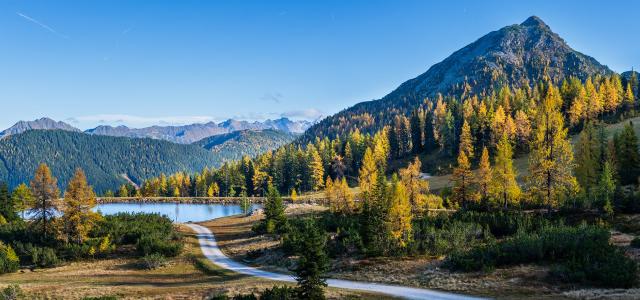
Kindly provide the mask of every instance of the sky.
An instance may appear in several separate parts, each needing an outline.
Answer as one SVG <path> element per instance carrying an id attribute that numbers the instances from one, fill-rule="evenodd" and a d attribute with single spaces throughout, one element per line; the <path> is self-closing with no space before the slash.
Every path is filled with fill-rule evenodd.
<path id="1" fill-rule="evenodd" d="M 182 124 L 224 120 L 230 118 L 253 120 L 284 117 L 312 120 L 335 113 L 359 102 L 381 98 L 403 82 L 420 74 L 458 49 L 501 27 L 522 22 L 531 15 L 537 15 L 575 49 L 589 55 L 618 72 L 640 67 L 640 42 L 637 38 L 639 1 L 466 1 L 115 1 L 2 1 L 0 8 L 0 128 L 9 127 L 19 120 L 31 120 L 45 116 L 85 129 L 103 124 L 141 127 L 156 124 Z"/>

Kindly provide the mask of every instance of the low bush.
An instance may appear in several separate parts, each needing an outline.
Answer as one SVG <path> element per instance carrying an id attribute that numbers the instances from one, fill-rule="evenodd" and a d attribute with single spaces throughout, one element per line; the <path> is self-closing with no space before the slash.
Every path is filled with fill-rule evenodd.
<path id="1" fill-rule="evenodd" d="M 540 232 L 531 234 L 521 233 L 499 242 L 494 241 L 475 247 L 468 251 L 457 251 L 448 257 L 446 265 L 451 269 L 465 271 L 490 270 L 498 266 L 502 266 L 531 263 L 549 263 L 558 265 L 552 269 L 551 275 L 556 278 L 578 283 L 591 283 L 597 285 L 609 287 L 630 287 L 635 282 L 637 274 L 637 266 L 635 262 L 624 255 L 621 250 L 609 243 L 610 234 L 608 230 L 602 227 L 585 225 L 576 227 L 564 226 L 545 226 Z"/>
<path id="2" fill-rule="evenodd" d="M 296 289 L 291 287 L 285 286 L 274 286 L 274 287 L 265 289 L 264 291 L 260 292 L 257 296 L 253 293 L 245 294 L 241 294 L 231 297 L 225 294 L 219 295 L 214 296 L 208 299 L 215 300 L 279 300 L 290 300 L 299 299 L 297 293 Z"/>
<path id="3" fill-rule="evenodd" d="M 153 234 L 170 239 L 174 238 L 176 234 L 174 226 L 171 220 L 165 216 L 159 214 L 147 213 L 117 213 L 119 214 L 105 216 L 99 226 L 95 226 L 91 236 L 94 237 L 103 237 L 108 236 L 113 237 L 112 243 L 119 245 L 129 245 L 136 244 L 141 237 Z"/>
<path id="4" fill-rule="evenodd" d="M 414 222 L 413 230 L 414 234 L 413 242 L 410 246 L 410 251 L 417 254 L 444 255 L 451 252 L 469 248 L 488 238 L 487 234 L 481 226 L 475 223 L 459 222 L 461 221 L 446 222 L 438 224 L 430 219 L 422 219 Z"/>
<path id="5" fill-rule="evenodd" d="M 467 211 L 458 211 L 451 216 L 449 219 L 478 224 L 484 228 L 488 228 L 494 236 L 499 237 L 510 236 L 515 234 L 518 232 L 532 232 L 540 230 L 544 226 L 552 224 L 543 214 L 527 213 L 519 211 L 495 211 L 489 212 Z"/>
<path id="6" fill-rule="evenodd" d="M 54 249 L 46 247 L 33 247 L 31 254 L 31 262 L 38 267 L 45 268 L 57 266 L 60 262 L 60 261 Z"/>
<path id="7" fill-rule="evenodd" d="M 22 243 L 19 241 L 15 241 L 13 244 L 15 250 L 20 259 L 20 261 L 23 265 L 34 266 L 43 268 L 48 267 L 53 267 L 59 264 L 60 260 L 54 248 L 36 246 L 31 243 Z"/>
<path id="8" fill-rule="evenodd" d="M 25 295 L 23 291 L 20 287 L 19 285 L 13 284 L 15 285 L 10 285 L 0 290 L 0 300 L 13 300 L 24 299 Z"/>
<path id="9" fill-rule="evenodd" d="M 20 264 L 19 259 L 12 247 L 8 245 L 4 245 L 1 241 L 0 243 L 0 274 L 6 273 L 10 273 L 14 272 L 18 270 Z"/>
<path id="10" fill-rule="evenodd" d="M 160 254 L 166 257 L 174 257 L 180 254 L 183 247 L 183 244 L 177 241 L 170 240 L 166 239 L 154 234 L 155 235 L 149 235 L 143 236 L 137 241 L 136 248 L 137 252 L 141 255 L 148 255 L 154 253 Z"/>
<path id="11" fill-rule="evenodd" d="M 361 229 L 358 215 L 346 215 L 330 213 L 324 213 L 317 223 L 328 232 L 336 232 L 327 244 L 327 249 L 329 256 L 333 257 L 346 256 L 352 256 L 362 254 L 364 250 L 364 244 L 360 233 Z"/>
<path id="12" fill-rule="evenodd" d="M 151 270 L 163 267 L 167 265 L 167 260 L 163 255 L 156 253 L 152 253 L 142 257 L 142 264 L 145 269 L 147 269 Z"/>
<path id="13" fill-rule="evenodd" d="M 296 289 L 288 286 L 275 286 L 270 289 L 265 289 L 260 295 L 260 300 L 280 300 L 297 299 Z"/>

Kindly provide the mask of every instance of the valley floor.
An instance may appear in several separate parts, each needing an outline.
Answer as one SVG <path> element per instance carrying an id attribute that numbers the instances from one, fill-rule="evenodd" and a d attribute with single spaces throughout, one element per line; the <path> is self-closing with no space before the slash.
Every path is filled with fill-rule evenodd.
<path id="1" fill-rule="evenodd" d="M 613 298 L 618 299 L 639 299 L 640 289 L 618 290 L 609 290 L 589 289 L 551 282 L 546 278 L 548 267 L 528 265 L 497 269 L 493 272 L 457 273 L 441 268 L 443 257 L 412 257 L 410 258 L 390 258 L 357 260 L 353 259 L 339 259 L 332 262 L 331 278 L 376 282 L 433 289 L 486 297 L 506 299 L 538 298 L 589 299 Z M 219 245 L 225 254 L 238 261 L 267 270 L 288 273 L 292 263 L 275 249 L 279 242 L 275 238 L 265 235 L 256 235 L 251 230 L 251 226 L 263 217 L 259 212 L 249 216 L 232 216 L 201 223 L 213 232 Z M 308 205 L 290 205 L 287 209 L 288 215 L 305 214 L 322 210 L 320 206 Z M 623 244 L 629 238 L 622 236 Z"/>

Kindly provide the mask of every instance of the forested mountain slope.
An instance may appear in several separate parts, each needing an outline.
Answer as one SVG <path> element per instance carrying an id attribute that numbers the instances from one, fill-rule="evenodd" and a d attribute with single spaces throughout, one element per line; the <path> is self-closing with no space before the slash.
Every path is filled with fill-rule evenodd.
<path id="1" fill-rule="evenodd" d="M 251 157 L 258 155 L 277 148 L 286 144 L 294 140 L 295 135 L 283 131 L 267 129 L 258 131 L 248 130 L 238 131 L 226 134 L 209 137 L 193 143 L 194 144 L 209 150 L 225 161 L 232 160 L 238 160 L 247 155 Z"/>
<path id="2" fill-rule="evenodd" d="M 195 145 L 182 145 L 154 139 L 136 139 L 119 137 L 95 136 L 82 133 L 59 130 L 32 130 L 19 134 L 0 140 L 0 180 L 5 180 L 13 187 L 20 183 L 29 181 L 38 165 L 43 162 L 49 165 L 54 176 L 58 178 L 60 187 L 64 187 L 76 168 L 82 168 L 98 193 L 113 188 L 125 182 L 125 176 L 138 183 L 146 178 L 164 173 L 170 173 L 180 171 L 196 171 L 208 166 L 219 166 L 223 159 L 218 155 Z"/>
<path id="3" fill-rule="evenodd" d="M 583 81 L 588 77 L 598 75 L 610 75 L 612 71 L 591 57 L 574 50 L 556 33 L 538 17 L 532 16 L 521 24 L 508 26 L 489 33 L 476 41 L 455 52 L 440 63 L 434 65 L 421 75 L 405 82 L 396 89 L 381 99 L 357 104 L 323 120 L 310 128 L 302 137 L 302 142 L 310 141 L 318 137 L 333 137 L 347 133 L 356 128 L 362 131 L 371 133 L 390 123 L 397 113 L 408 114 L 427 99 L 434 100 L 439 93 L 443 95 L 454 95 L 461 98 L 474 94 L 479 95 L 488 94 L 502 86 L 517 88 L 526 86 L 531 87 L 535 83 L 547 79 L 556 84 L 569 77 L 576 77 Z"/>

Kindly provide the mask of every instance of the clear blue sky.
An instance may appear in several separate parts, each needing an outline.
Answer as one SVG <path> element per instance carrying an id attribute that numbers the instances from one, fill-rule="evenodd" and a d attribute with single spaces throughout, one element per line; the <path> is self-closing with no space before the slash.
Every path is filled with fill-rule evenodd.
<path id="1" fill-rule="evenodd" d="M 640 1 L 500 1 L 477 4 L 471 1 L 443 1 L 439 4 L 428 1 L 61 1 L 1 1 L 0 9 L 0 128 L 8 127 L 20 119 L 28 120 L 43 116 L 64 120 L 84 129 L 101 123 L 116 124 L 122 123 L 136 127 L 159 123 L 183 123 L 231 118 L 258 119 L 288 116 L 294 119 L 312 118 L 333 113 L 361 101 L 380 98 L 406 80 L 416 76 L 451 53 L 492 30 L 524 21 L 530 14 L 539 16 L 574 48 L 595 58 L 619 72 L 640 66 L 640 44 L 638 37 Z"/>

